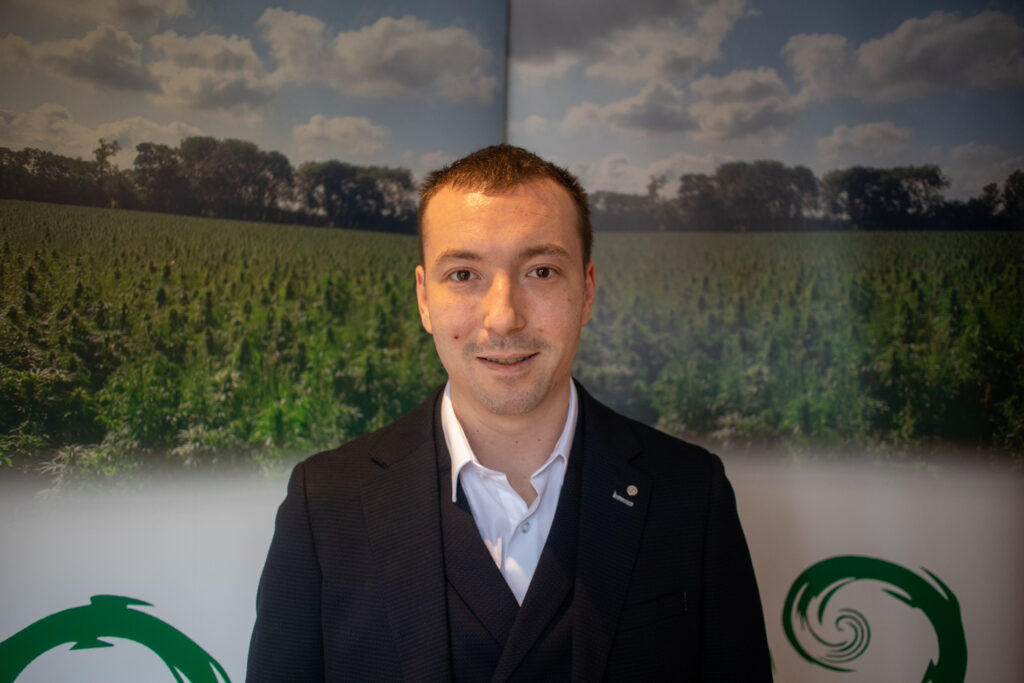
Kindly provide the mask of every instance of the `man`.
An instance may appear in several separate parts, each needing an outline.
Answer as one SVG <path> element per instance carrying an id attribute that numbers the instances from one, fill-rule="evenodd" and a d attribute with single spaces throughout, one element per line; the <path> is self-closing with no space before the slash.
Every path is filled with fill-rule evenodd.
<path id="1" fill-rule="evenodd" d="M 483 149 L 429 176 L 422 189 L 419 216 L 420 264 L 416 269 L 417 299 L 423 326 L 431 335 L 450 380 L 410 414 L 382 430 L 300 463 L 292 474 L 260 585 L 257 620 L 250 647 L 248 681 L 362 680 L 616 680 L 769 681 L 771 673 L 759 598 L 733 495 L 717 457 L 614 413 L 591 398 L 569 375 L 582 329 L 589 320 L 596 287 L 586 195 L 571 175 L 523 150 L 505 145 Z"/>

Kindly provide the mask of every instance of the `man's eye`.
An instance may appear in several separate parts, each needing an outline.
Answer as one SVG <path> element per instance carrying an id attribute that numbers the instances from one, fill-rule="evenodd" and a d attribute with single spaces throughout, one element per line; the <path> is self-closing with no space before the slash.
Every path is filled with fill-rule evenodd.
<path id="1" fill-rule="evenodd" d="M 549 267 L 539 267 L 532 270 L 527 276 L 543 279 L 547 279 L 553 277 L 555 273 L 554 269 Z"/>
<path id="2" fill-rule="evenodd" d="M 472 272 L 468 270 L 456 270 L 449 275 L 449 278 L 458 282 L 465 282 L 471 280 L 474 276 Z"/>

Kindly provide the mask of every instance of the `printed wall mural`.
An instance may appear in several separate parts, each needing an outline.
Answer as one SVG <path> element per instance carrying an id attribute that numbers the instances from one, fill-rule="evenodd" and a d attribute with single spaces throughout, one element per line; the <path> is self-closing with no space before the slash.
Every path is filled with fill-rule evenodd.
<path id="1" fill-rule="evenodd" d="M 763 594 L 777 673 L 792 681 L 1014 679 L 1024 675 L 1024 663 L 1006 643 L 1024 638 L 1024 596 L 1004 577 L 1024 572 L 1024 556 L 1005 542 L 1020 535 L 1024 418 L 1024 137 L 1018 122 L 1024 84 L 1024 15 L 1018 3 L 897 1 L 866 11 L 863 4 L 760 0 L 430 2 L 293 2 L 263 5 L 213 2 L 14 0 L 0 4 L 0 545 L 0 575 L 17 578 L 19 589 L 0 592 L 0 681 L 49 680 L 106 648 L 126 657 L 125 677 L 154 661 L 174 680 L 242 680 L 257 577 L 287 470 L 296 459 L 383 426 L 403 414 L 446 377 L 414 306 L 416 185 L 426 173 L 476 148 L 506 140 L 550 157 L 577 173 L 592 198 L 598 291 L 573 373 L 596 397 L 631 416 L 720 452 L 733 479 Z M 198 568 L 174 548 L 197 548 L 216 560 Z M 922 636 L 886 631 L 904 617 Z M 968 513 L 955 515 L 942 504 L 955 499 Z M 913 495 L 886 486 L 903 481 Z"/>

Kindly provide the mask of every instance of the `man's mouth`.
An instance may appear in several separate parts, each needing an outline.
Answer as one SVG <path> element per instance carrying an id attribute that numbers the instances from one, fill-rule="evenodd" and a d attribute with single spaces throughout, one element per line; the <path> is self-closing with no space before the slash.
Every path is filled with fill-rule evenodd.
<path id="1" fill-rule="evenodd" d="M 488 357 L 480 356 L 481 360 L 500 365 L 514 365 L 525 361 L 537 355 L 537 353 L 534 353 L 525 355 L 510 357 Z"/>

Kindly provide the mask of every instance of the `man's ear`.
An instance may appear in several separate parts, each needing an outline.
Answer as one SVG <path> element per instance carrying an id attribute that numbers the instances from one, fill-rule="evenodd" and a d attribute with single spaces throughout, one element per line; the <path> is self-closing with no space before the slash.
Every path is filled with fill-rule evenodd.
<path id="1" fill-rule="evenodd" d="M 428 334 L 432 334 L 429 312 L 429 308 L 427 302 L 425 286 L 425 271 L 422 265 L 418 265 L 415 270 L 417 303 L 422 325 Z"/>
<path id="2" fill-rule="evenodd" d="M 585 326 L 589 321 L 596 292 L 596 282 L 593 262 L 589 262 L 586 267 L 584 273 L 584 300 L 581 318 L 581 327 Z"/>

